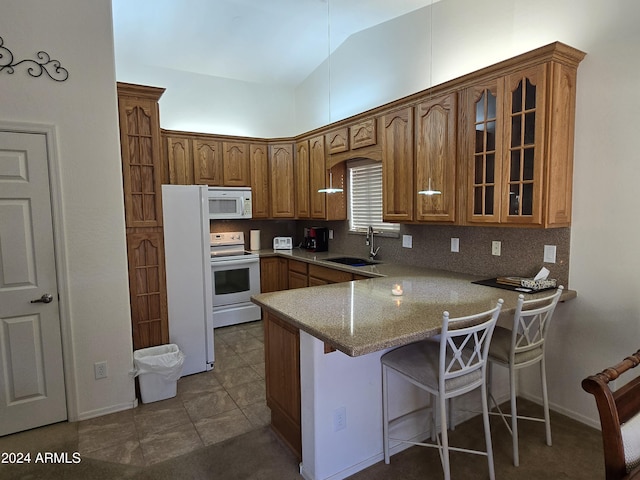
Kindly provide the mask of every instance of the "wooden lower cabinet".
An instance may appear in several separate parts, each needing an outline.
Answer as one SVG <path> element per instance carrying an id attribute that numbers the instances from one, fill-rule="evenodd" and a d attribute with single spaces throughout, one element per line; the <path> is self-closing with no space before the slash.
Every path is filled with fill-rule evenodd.
<path id="1" fill-rule="evenodd" d="M 310 264 L 308 276 L 309 278 L 309 286 L 314 286 L 335 283 L 345 282 L 353 280 L 353 274 L 348 272 L 343 271 Z"/>
<path id="2" fill-rule="evenodd" d="M 151 231 L 127 232 L 127 249 L 129 269 L 129 280 L 133 342 L 134 350 L 169 343 L 167 304 L 164 255 L 164 239 L 162 229 Z"/>
<path id="3" fill-rule="evenodd" d="M 288 287 L 288 262 L 286 258 L 276 257 L 268 257 L 260 259 L 260 267 L 261 293 L 266 293 L 275 291 L 286 290 Z"/>
<path id="4" fill-rule="evenodd" d="M 268 406 L 271 410 L 271 426 L 273 430 L 282 440 L 297 456 L 298 460 L 302 459 L 301 450 L 301 396 L 300 391 L 299 330 L 283 321 L 267 311 L 263 311 L 265 355 L 266 399 Z"/>
<path id="5" fill-rule="evenodd" d="M 264 339 L 265 345 L 265 373 L 267 406 L 271 409 L 271 426 L 273 430 L 301 461 L 301 396 L 300 391 L 299 330 L 270 312 L 263 310 Z M 277 257 L 261 258 L 261 291 L 264 292 L 350 281 L 354 279 L 363 279 L 368 277 L 292 259 Z M 332 347 L 325 345 L 325 354 L 334 351 Z M 289 283 L 282 288 L 284 275 Z"/>
<path id="6" fill-rule="evenodd" d="M 288 289 L 303 288 L 309 286 L 308 279 L 308 263 L 289 259 L 288 264 Z"/>

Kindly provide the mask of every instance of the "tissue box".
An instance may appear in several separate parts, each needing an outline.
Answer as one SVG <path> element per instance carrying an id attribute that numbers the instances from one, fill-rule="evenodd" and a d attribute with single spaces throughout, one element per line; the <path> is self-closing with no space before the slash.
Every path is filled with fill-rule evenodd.
<path id="1" fill-rule="evenodd" d="M 540 290 L 550 288 L 556 288 L 556 279 L 533 280 L 535 279 L 521 279 L 521 286 L 523 287 L 530 288 L 534 290 Z"/>

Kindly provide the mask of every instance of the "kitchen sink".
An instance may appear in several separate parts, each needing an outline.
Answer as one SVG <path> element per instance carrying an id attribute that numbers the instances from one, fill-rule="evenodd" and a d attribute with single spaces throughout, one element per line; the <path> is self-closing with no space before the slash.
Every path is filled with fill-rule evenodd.
<path id="1" fill-rule="evenodd" d="M 329 258 L 325 261 L 333 262 L 355 267 L 362 266 L 372 265 L 380 263 L 380 262 L 373 261 L 357 257 L 337 257 L 333 258 Z"/>

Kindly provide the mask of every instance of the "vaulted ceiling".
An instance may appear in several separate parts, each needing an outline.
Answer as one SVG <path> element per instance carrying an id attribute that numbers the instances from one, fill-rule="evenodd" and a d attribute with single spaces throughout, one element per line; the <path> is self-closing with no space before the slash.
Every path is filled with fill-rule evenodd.
<path id="1" fill-rule="evenodd" d="M 431 4 L 438 0 L 112 0 L 117 75 L 127 71 L 127 65 L 141 65 L 258 83 L 294 87 L 300 83 L 327 58 L 328 54 L 352 34 Z"/>

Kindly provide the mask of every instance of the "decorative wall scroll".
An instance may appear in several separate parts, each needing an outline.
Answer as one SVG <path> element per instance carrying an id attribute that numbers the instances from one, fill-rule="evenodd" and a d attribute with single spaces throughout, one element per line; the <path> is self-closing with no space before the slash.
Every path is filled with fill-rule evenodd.
<path id="1" fill-rule="evenodd" d="M 14 61 L 13 53 L 9 49 L 4 46 L 2 37 L 0 37 L 0 73 L 5 71 L 9 74 L 15 73 L 15 68 L 23 64 L 28 74 L 33 77 L 40 77 L 44 73 L 53 80 L 58 82 L 62 82 L 68 79 L 69 75 L 68 71 L 62 67 L 60 61 L 51 59 L 48 53 L 40 50 L 37 54 L 37 60 L 27 59 L 19 61 Z"/>

